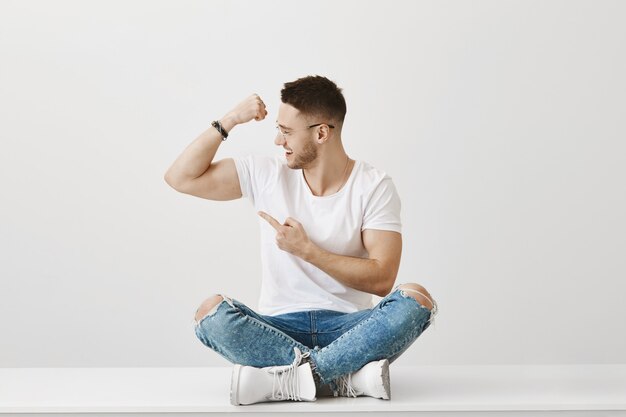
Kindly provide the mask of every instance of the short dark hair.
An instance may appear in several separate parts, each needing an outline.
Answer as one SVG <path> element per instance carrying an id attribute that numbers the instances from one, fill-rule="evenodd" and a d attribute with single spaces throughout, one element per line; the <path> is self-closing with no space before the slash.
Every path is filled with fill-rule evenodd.
<path id="1" fill-rule="evenodd" d="M 281 91 L 281 101 L 294 107 L 307 116 L 319 117 L 324 118 L 320 122 L 328 123 L 332 120 L 342 124 L 346 113 L 346 103 L 342 91 L 334 82 L 323 76 L 316 75 L 303 77 L 293 81 L 285 83 L 284 87 Z"/>

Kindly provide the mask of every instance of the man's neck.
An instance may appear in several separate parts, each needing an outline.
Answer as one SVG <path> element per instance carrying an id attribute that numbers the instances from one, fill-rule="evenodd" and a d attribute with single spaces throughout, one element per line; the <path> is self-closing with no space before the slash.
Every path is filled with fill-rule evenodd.
<path id="1" fill-rule="evenodd" d="M 332 195 L 341 189 L 349 177 L 354 164 L 354 160 L 350 159 L 346 153 L 342 151 L 326 158 L 318 158 L 313 166 L 303 169 L 303 173 L 306 181 L 312 193 L 317 196 Z"/>

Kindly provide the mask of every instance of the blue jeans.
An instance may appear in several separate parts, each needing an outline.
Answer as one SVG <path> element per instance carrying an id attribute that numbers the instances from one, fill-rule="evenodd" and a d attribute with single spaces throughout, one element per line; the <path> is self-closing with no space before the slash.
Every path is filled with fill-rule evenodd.
<path id="1" fill-rule="evenodd" d="M 372 308 L 349 313 L 321 309 L 282 314 L 274 316 L 260 315 L 241 302 L 221 294 L 224 299 L 198 322 L 194 321 L 195 334 L 201 342 L 234 364 L 261 367 L 291 364 L 295 358 L 294 346 L 303 353 L 310 351 L 311 367 L 322 384 L 328 384 L 333 391 L 338 390 L 338 377 L 357 371 L 367 363 L 387 358 L 391 364 L 431 325 L 437 312 L 437 301 L 431 300 L 434 305 L 432 311 L 409 295 L 406 290 L 397 287 Z"/>

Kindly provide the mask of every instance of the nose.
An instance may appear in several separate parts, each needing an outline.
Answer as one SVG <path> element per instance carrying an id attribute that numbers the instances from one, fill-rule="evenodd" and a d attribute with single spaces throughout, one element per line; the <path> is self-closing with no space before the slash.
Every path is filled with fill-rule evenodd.
<path id="1" fill-rule="evenodd" d="M 279 146 L 281 146 L 285 143 L 284 136 L 279 132 L 281 131 L 277 131 L 276 137 L 275 140 L 275 144 Z"/>

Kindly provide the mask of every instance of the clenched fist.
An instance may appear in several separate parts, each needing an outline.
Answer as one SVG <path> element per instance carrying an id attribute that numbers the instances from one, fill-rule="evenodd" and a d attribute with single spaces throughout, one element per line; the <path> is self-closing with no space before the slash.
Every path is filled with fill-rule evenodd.
<path id="1" fill-rule="evenodd" d="M 254 119 L 257 121 L 263 120 L 268 113 L 265 105 L 261 98 L 256 94 L 252 94 L 240 103 L 224 116 L 225 119 L 231 119 L 234 124 L 242 124 Z"/>

